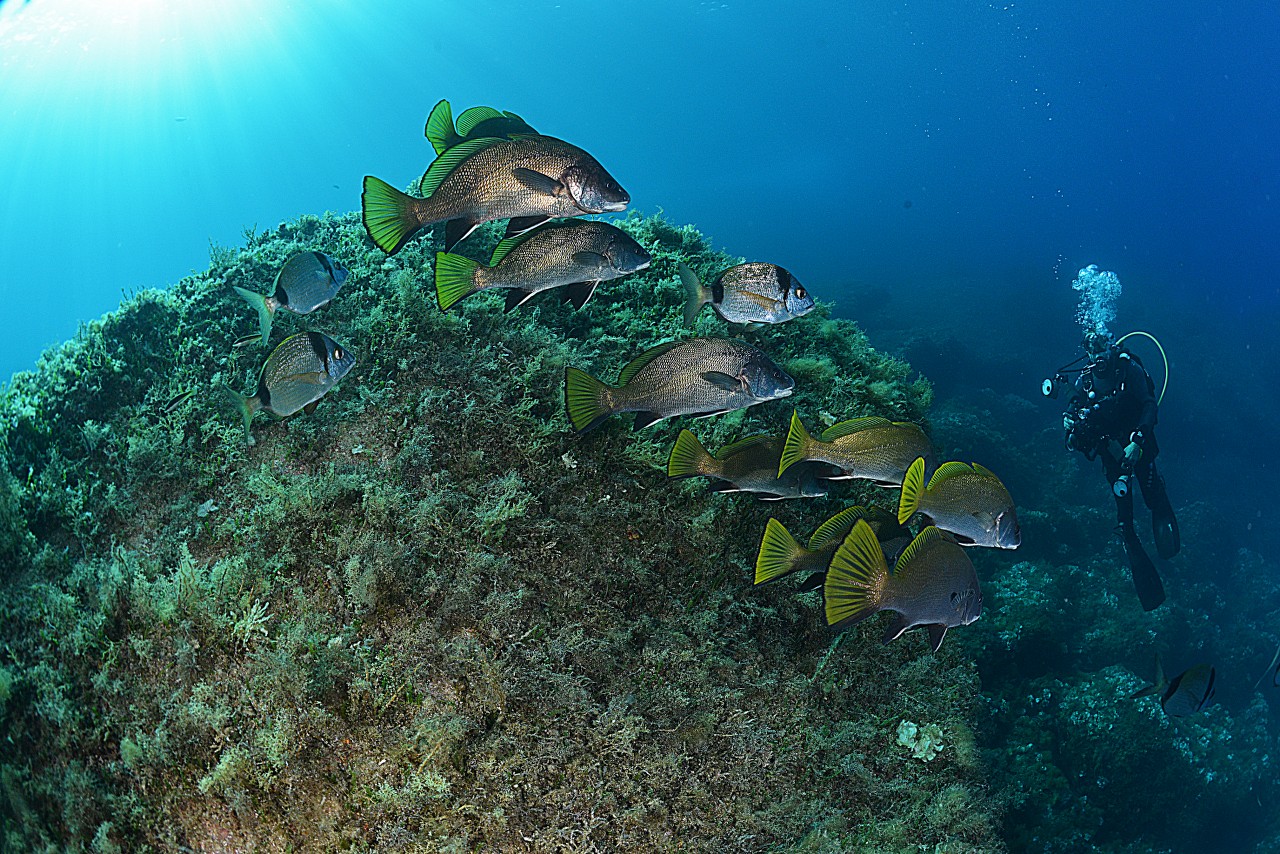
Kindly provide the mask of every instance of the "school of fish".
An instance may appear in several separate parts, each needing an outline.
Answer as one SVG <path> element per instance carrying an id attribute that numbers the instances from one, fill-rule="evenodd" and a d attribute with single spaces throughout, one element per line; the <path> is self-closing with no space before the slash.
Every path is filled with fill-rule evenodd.
<path id="1" fill-rule="evenodd" d="M 716 492 L 744 492 L 768 500 L 824 497 L 838 480 L 861 479 L 899 491 L 895 508 L 852 506 L 827 519 L 803 545 L 777 519 L 768 519 L 757 554 L 754 583 L 759 586 L 798 576 L 798 592 L 821 591 L 826 624 L 839 631 L 889 611 L 884 643 L 920 626 L 936 652 L 949 629 L 977 621 L 984 605 L 979 580 L 965 547 L 1018 548 L 1022 537 L 1014 502 L 998 476 L 978 463 L 936 461 L 929 438 L 919 425 L 872 416 L 838 421 L 813 436 L 795 410 L 785 433 L 745 436 L 712 453 L 686 428 L 670 450 L 669 478 L 708 477 Z M 434 283 L 442 312 L 483 291 L 502 290 L 507 312 L 550 290 L 580 310 L 602 283 L 645 270 L 654 259 L 633 237 L 611 224 L 582 217 L 625 211 L 632 198 L 596 158 L 571 143 L 538 132 L 516 113 L 474 106 L 454 119 L 449 101 L 441 100 L 431 111 L 424 131 L 437 156 L 408 194 L 371 175 L 364 178 L 361 219 L 372 243 L 391 256 L 432 225 L 443 224 L 443 250 L 435 254 Z M 695 336 L 651 347 L 622 367 L 612 385 L 576 366 L 566 366 L 564 394 L 566 418 L 579 436 L 595 429 L 615 414 L 632 413 L 636 431 L 667 418 L 713 416 L 791 395 L 796 383 L 768 354 L 742 340 Z M 313 409 L 355 366 L 355 354 L 321 332 L 305 331 L 286 338 L 269 353 L 252 396 L 224 389 L 242 417 L 248 443 L 252 418 L 260 409 L 281 418 Z M 813 297 L 790 271 L 774 263 L 752 262 L 731 266 L 705 282 L 681 261 L 678 271 L 686 296 L 683 317 L 688 328 L 708 303 L 722 320 L 748 328 L 800 319 L 816 306 Z M 259 332 L 236 343 L 269 343 L 273 316 L 280 308 L 305 316 L 331 302 L 349 276 L 340 262 L 320 251 L 305 251 L 283 264 L 270 294 L 234 287 L 258 315 Z M 1214 670 L 1198 665 L 1167 683 L 1158 668 L 1156 684 L 1136 696 L 1157 695 L 1169 715 L 1199 711 L 1213 694 Z M 458 250 L 478 225 L 506 219 L 506 235 L 485 260 Z"/>

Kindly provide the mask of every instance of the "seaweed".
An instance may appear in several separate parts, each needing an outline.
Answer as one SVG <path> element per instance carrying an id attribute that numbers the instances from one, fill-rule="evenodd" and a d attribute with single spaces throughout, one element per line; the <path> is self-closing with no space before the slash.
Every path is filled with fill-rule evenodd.
<path id="1" fill-rule="evenodd" d="M 793 402 L 807 417 L 828 422 L 871 413 L 924 422 L 931 390 L 904 362 L 874 351 L 854 322 L 832 319 L 830 305 L 780 327 L 736 333 L 708 314 L 683 333 L 677 259 L 704 273 L 735 263 L 691 227 L 633 215 L 620 222 L 655 256 L 647 272 L 605 285 L 582 311 L 541 299 L 509 314 L 482 294 L 446 314 L 436 310 L 431 282 L 434 241 L 421 238 L 390 258 L 368 243 L 356 214 L 323 214 L 248 233 L 240 249 L 214 248 L 210 268 L 167 289 L 140 293 L 14 378 L 0 405 L 0 633 L 0 805 L 6 849 L 174 850 L 180 848 L 363 850 L 875 850 L 998 851 L 995 814 L 974 742 L 977 670 L 951 646 L 933 657 L 918 637 L 883 647 L 873 626 L 850 632 L 835 652 L 812 596 L 751 588 L 752 557 L 770 507 L 669 482 L 663 468 L 679 423 L 632 433 L 622 418 L 579 440 L 564 421 L 561 385 L 565 364 L 607 371 L 658 341 L 686 334 L 739 334 L 793 368 L 802 380 L 793 398 L 706 422 L 705 440 L 716 445 L 744 432 L 785 429 Z M 319 328 L 357 353 L 357 367 L 312 415 L 255 423 L 252 448 L 217 388 L 249 388 L 267 349 L 231 346 L 256 323 L 230 285 L 266 292 L 279 264 L 301 248 L 328 251 L 352 272 L 337 300 L 313 316 L 277 315 L 275 336 Z M 947 734 L 946 749 L 924 764 L 895 742 L 902 719 L 927 722 Z M 780 509 L 786 522 L 812 521 L 874 493 L 854 484 L 835 497 Z"/>

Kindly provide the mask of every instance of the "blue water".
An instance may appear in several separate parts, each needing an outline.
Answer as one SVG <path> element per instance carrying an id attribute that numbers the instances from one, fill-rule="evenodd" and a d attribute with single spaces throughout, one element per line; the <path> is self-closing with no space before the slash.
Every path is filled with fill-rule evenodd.
<path id="1" fill-rule="evenodd" d="M 1163 340 L 1171 360 L 1170 390 L 1160 412 L 1161 464 L 1176 508 L 1200 501 L 1220 510 L 1223 539 L 1277 559 L 1280 541 L 1272 523 L 1280 281 L 1280 75 L 1277 2 L 867 3 L 659 0 L 644 3 L 339 0 L 257 3 L 246 0 L 12 0 L 0 3 L 0 241 L 0 382 L 134 290 L 164 285 L 207 265 L 210 244 L 237 246 L 246 227 L 265 229 L 299 214 L 357 210 L 365 173 L 405 186 L 433 157 L 422 127 L 435 101 L 514 109 L 536 128 L 589 149 L 630 192 L 634 209 L 697 224 L 720 249 L 788 267 L 812 292 L 862 324 L 876 345 L 905 355 L 935 383 L 940 404 L 1013 395 L 1032 407 L 1001 429 L 1027 442 L 1059 420 L 1062 407 L 1039 398 L 1040 380 L 1076 355 L 1080 337 L 1070 280 L 1087 263 L 1117 272 L 1123 285 L 1114 331 L 1148 330 Z M 1159 381 L 1164 372 L 1153 348 L 1137 348 Z M 1098 473 L 1098 506 L 1110 504 Z"/>

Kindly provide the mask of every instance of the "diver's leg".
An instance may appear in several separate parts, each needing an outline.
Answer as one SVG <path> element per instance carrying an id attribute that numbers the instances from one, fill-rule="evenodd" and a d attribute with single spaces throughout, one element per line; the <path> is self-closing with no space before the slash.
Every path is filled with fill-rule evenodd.
<path id="1" fill-rule="evenodd" d="M 1164 479 L 1157 470 L 1154 460 L 1149 461 L 1141 461 L 1135 471 L 1135 479 L 1139 482 L 1144 502 L 1151 511 L 1154 538 L 1159 556 L 1167 561 L 1180 551 L 1180 537 L 1178 523 L 1168 496 Z"/>
<path id="2" fill-rule="evenodd" d="M 1150 611 L 1159 606 L 1165 599 L 1165 594 L 1159 574 L 1137 537 L 1133 522 L 1133 497 L 1131 491 L 1115 489 L 1123 471 L 1120 463 L 1107 446 L 1100 453 L 1108 480 L 1111 484 L 1116 504 L 1119 531 L 1124 549 L 1130 564 L 1132 577 L 1143 611 Z"/>

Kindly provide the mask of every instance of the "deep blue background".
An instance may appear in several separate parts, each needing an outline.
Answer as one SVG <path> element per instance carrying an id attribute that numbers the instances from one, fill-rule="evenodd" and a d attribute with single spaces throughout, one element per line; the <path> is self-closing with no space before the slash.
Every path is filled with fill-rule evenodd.
<path id="1" fill-rule="evenodd" d="M 122 291 L 162 285 L 206 264 L 209 241 L 236 246 L 244 226 L 268 227 L 300 213 L 355 209 L 366 172 L 403 186 L 424 169 L 432 153 L 421 133 L 430 105 L 447 96 L 458 110 L 481 103 L 518 111 L 536 127 L 592 150 L 632 193 L 635 208 L 695 223 L 729 252 L 783 264 L 888 348 L 907 346 L 944 397 L 984 386 L 1037 400 L 1039 379 L 1073 355 L 1078 340 L 1070 278 L 1088 262 L 1118 272 L 1124 287 L 1115 329 L 1148 328 L 1166 342 L 1174 367 L 1160 430 L 1174 501 L 1204 498 L 1224 505 L 1250 544 L 1261 544 L 1265 489 L 1276 429 L 1276 323 L 1280 310 L 1275 234 L 1280 233 L 1277 48 L 1280 16 L 1276 3 L 944 3 L 844 4 L 821 2 L 485 2 L 133 3 L 140 11 L 103 18 L 111 3 L 35 0 L 0 12 L 0 296 L 5 332 L 0 378 L 32 365 L 39 352 L 118 303 Z M 932 362 L 923 337 L 958 341 Z"/>

